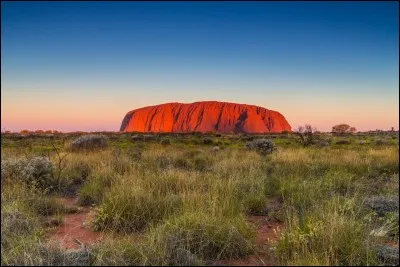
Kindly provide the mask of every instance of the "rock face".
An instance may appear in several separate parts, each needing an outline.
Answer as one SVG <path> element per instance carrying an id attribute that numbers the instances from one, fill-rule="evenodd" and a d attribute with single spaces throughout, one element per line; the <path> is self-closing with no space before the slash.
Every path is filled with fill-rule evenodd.
<path id="1" fill-rule="evenodd" d="M 250 105 L 211 101 L 205 101 L 188 104 L 176 103 L 169 103 L 153 106 L 143 107 L 129 112 L 125 115 L 119 131 L 132 132 L 205 132 L 236 133 L 278 133 L 284 131 L 291 131 L 291 127 L 283 115 L 278 112 L 266 109 L 261 107 Z"/>

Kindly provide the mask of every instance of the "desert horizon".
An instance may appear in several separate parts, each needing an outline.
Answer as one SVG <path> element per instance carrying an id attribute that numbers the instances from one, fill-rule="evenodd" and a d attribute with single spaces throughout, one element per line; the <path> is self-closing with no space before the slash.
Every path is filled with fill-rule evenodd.
<path id="1" fill-rule="evenodd" d="M 69 130 L 64 127 L 56 129 L 47 127 L 42 129 L 34 128 L 27 129 L 26 127 L 14 128 L 10 128 L 5 127 L 2 123 L 2 132 L 23 132 L 30 131 L 28 132 L 43 131 L 47 131 L 66 132 L 64 133 L 81 131 L 82 132 L 90 132 L 113 131 L 118 131 L 119 126 L 116 129 L 100 127 L 87 130 L 87 126 L 80 127 L 73 130 Z M 205 100 L 203 101 L 197 101 L 190 103 L 171 102 L 140 107 L 133 110 L 138 110 L 152 107 L 156 107 L 161 105 L 176 104 L 182 104 L 207 103 L 224 103 L 239 104 L 233 102 L 213 100 Z M 381 131 L 398 131 L 399 128 L 393 126 L 385 128 L 373 127 L 365 127 L 357 128 L 357 123 L 355 128 L 360 132 Z M 327 127 L 323 127 L 322 129 L 316 128 L 319 132 L 331 132 L 332 126 L 339 124 L 348 124 L 342 121 L 341 123 L 332 124 L 331 128 Z M 256 105 L 240 103 L 239 105 L 253 106 L 258 107 Z M 275 112 L 279 112 L 275 110 L 267 109 Z M 298 125 L 294 128 L 297 128 L 302 125 Z M 147 132 L 145 131 L 138 131 L 141 132 Z M 217 132 L 219 130 L 213 130 Z M 304 122 L 309 124 L 309 122 Z M 171 130 L 170 132 L 175 132 Z M 195 130 L 192 131 L 195 132 Z"/>

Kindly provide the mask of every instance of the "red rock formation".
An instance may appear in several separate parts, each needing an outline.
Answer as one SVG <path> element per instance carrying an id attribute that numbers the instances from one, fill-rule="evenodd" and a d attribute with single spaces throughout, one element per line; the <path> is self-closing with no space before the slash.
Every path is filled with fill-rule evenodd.
<path id="1" fill-rule="evenodd" d="M 141 132 L 216 132 L 227 133 L 231 132 L 238 133 L 265 133 L 274 132 L 291 131 L 291 127 L 286 120 L 285 117 L 278 112 L 266 109 L 261 107 L 250 105 L 211 101 L 205 101 L 188 104 L 176 103 L 170 103 L 145 107 L 128 112 L 122 122 L 120 131 L 130 132 L 134 131 Z"/>

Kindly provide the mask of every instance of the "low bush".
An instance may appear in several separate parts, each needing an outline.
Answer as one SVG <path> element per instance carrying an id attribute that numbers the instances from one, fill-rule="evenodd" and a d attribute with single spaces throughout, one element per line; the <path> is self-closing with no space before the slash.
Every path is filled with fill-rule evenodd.
<path id="1" fill-rule="evenodd" d="M 127 150 L 127 155 L 130 160 L 136 162 L 141 160 L 142 158 L 142 150 L 140 148 L 136 147 L 132 147 Z"/>
<path id="2" fill-rule="evenodd" d="M 375 211 L 379 216 L 383 216 L 386 212 L 391 212 L 398 211 L 399 209 L 399 199 L 396 197 L 375 196 L 374 196 L 370 197 L 369 197 L 364 200 L 364 205 L 369 208 Z"/>
<path id="3" fill-rule="evenodd" d="M 215 146 L 212 148 L 212 152 L 215 153 L 216 153 L 221 150 L 219 146 Z"/>
<path id="4" fill-rule="evenodd" d="M 11 158 L 9 159 L 2 159 L 1 162 L 1 178 L 2 182 L 5 181 L 12 181 L 19 180 L 24 168 L 25 168 L 26 163 L 26 159 L 23 159 Z"/>
<path id="5" fill-rule="evenodd" d="M 399 266 L 399 250 L 398 246 L 396 247 L 385 245 L 381 245 L 376 248 L 378 258 L 381 262 L 381 266 Z"/>
<path id="6" fill-rule="evenodd" d="M 113 156 L 110 160 L 110 165 L 113 171 L 117 174 L 123 175 L 124 173 L 129 172 L 129 171 L 132 167 L 132 161 L 127 157 L 125 153 L 124 153 L 120 150 L 114 150 L 112 154 Z"/>
<path id="7" fill-rule="evenodd" d="M 213 164 L 213 160 L 207 155 L 194 152 L 194 154 L 192 155 L 185 154 L 174 159 L 173 164 L 174 167 L 186 170 L 194 170 L 202 172 L 203 171 L 208 171 L 212 169 Z"/>
<path id="8" fill-rule="evenodd" d="M 56 202 L 55 198 L 54 197 L 38 196 L 35 199 L 35 201 L 31 202 L 31 206 L 36 213 L 40 215 L 45 216 L 53 215 L 59 212 L 63 212 L 63 206 Z"/>
<path id="9" fill-rule="evenodd" d="M 374 145 L 379 146 L 387 145 L 391 143 L 390 142 L 386 140 L 380 139 L 376 139 L 374 143 Z"/>
<path id="10" fill-rule="evenodd" d="M 266 139 L 257 139 L 246 143 L 246 147 L 249 149 L 254 150 L 263 155 L 271 154 L 272 152 L 276 150 L 276 147 L 272 140 Z"/>
<path id="11" fill-rule="evenodd" d="M 143 136 L 137 135 L 133 135 L 131 138 L 132 141 L 143 141 L 144 137 L 143 139 Z"/>
<path id="12" fill-rule="evenodd" d="M 41 240 L 41 230 L 37 219 L 24 208 L 21 202 L 15 201 L 1 206 L 1 265 L 26 266 L 24 265 L 41 266 L 78 266 L 76 265 L 84 266 L 90 264 L 89 255 L 88 251 L 84 250 L 66 251 L 59 246 L 44 244 Z"/>
<path id="13" fill-rule="evenodd" d="M 168 139 L 163 139 L 159 142 L 163 145 L 167 145 L 171 144 L 171 141 Z"/>
<path id="14" fill-rule="evenodd" d="M 299 212 L 293 209 L 287 210 L 285 221 L 286 227 L 280 238 L 277 248 L 277 254 L 282 265 L 331 265 L 335 266 L 342 265 L 346 266 L 363 265 L 372 265 L 376 264 L 376 257 L 372 247 L 368 246 L 372 238 L 369 234 L 370 230 L 367 224 L 356 217 L 360 215 L 356 212 L 357 204 L 353 199 L 343 199 L 335 197 L 327 201 L 317 203 L 313 203 L 313 210 Z"/>
<path id="15" fill-rule="evenodd" d="M 125 185 L 121 185 L 112 189 L 105 197 L 102 204 L 97 210 L 93 223 L 94 228 L 97 230 L 111 229 L 120 232 L 130 232 L 141 231 L 149 226 L 159 222 L 166 217 L 180 210 L 182 203 L 181 197 L 177 195 L 162 195 L 154 194 L 149 190 L 146 191 L 136 187 L 132 188 Z"/>
<path id="16" fill-rule="evenodd" d="M 142 243 L 135 240 L 130 236 L 122 236 L 117 239 L 108 238 L 97 244 L 93 246 L 92 251 L 92 266 L 141 266 L 145 265 L 147 266 L 162 265 L 166 265 L 162 259 L 155 254 L 155 248 Z M 156 257 L 156 260 L 151 260 Z"/>
<path id="17" fill-rule="evenodd" d="M 71 145 L 71 150 L 74 151 L 93 151 L 103 149 L 108 147 L 108 141 L 106 136 L 102 135 L 84 135 L 74 140 Z"/>
<path id="18" fill-rule="evenodd" d="M 20 158 L 22 159 L 16 159 L 2 160 L 1 167 L 1 172 L 2 180 L 19 180 L 31 187 L 41 190 L 45 192 L 50 192 L 58 182 L 54 179 L 53 172 L 53 163 L 46 157 L 35 157 L 31 159 Z"/>
<path id="19" fill-rule="evenodd" d="M 350 141 L 349 140 L 345 140 L 341 139 L 343 140 L 339 140 L 335 142 L 335 144 L 340 145 L 346 145 L 350 144 Z"/>
<path id="20" fill-rule="evenodd" d="M 13 240 L 34 234 L 38 229 L 38 222 L 34 219 L 28 214 L 19 209 L 19 208 L 16 204 L 18 203 L 13 203 L 6 207 L 4 206 L 1 207 L 1 241 L 2 255 L 3 253 L 3 249 L 8 249 L 14 244 Z"/>
<path id="21" fill-rule="evenodd" d="M 315 143 L 316 135 L 316 129 L 309 124 L 304 125 L 306 126 L 299 126 L 294 132 L 295 135 L 297 136 L 296 141 L 303 145 L 304 146 L 309 146 Z"/>
<path id="22" fill-rule="evenodd" d="M 78 204 L 86 206 L 94 204 L 100 204 L 104 197 L 106 190 L 110 188 L 113 181 L 113 176 L 109 173 L 97 173 L 90 177 L 83 185 L 78 192 Z"/>
<path id="23" fill-rule="evenodd" d="M 319 139 L 315 138 L 314 140 L 314 144 L 318 147 L 326 147 L 330 146 L 330 140 L 328 139 Z"/>
<path id="24" fill-rule="evenodd" d="M 245 209 L 246 210 L 248 214 L 255 215 L 264 215 L 267 213 L 266 204 L 266 200 L 264 195 L 249 195 L 244 199 L 244 203 Z"/>
<path id="25" fill-rule="evenodd" d="M 75 177 L 80 177 L 82 181 L 84 181 L 88 178 L 91 173 L 91 169 L 89 165 L 88 164 L 83 162 L 79 162 L 78 164 L 73 167 L 75 172 Z"/>
<path id="26" fill-rule="evenodd" d="M 203 144 L 208 145 L 213 144 L 213 140 L 210 138 L 204 138 L 203 140 Z"/>
<path id="27" fill-rule="evenodd" d="M 180 265 L 194 261 L 198 258 L 204 260 L 208 260 L 215 261 L 221 259 L 234 259 L 246 256 L 253 251 L 254 230 L 250 227 L 242 217 L 232 218 L 221 218 L 198 213 L 186 213 L 167 221 L 150 232 L 150 237 L 154 243 L 163 244 L 170 264 L 176 264 Z"/>

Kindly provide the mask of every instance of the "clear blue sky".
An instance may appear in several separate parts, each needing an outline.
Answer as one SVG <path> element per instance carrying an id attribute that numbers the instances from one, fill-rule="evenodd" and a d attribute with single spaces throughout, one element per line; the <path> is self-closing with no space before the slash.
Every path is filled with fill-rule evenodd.
<path id="1" fill-rule="evenodd" d="M 1 29 L 2 128 L 18 131 L 22 129 L 97 130 L 118 130 L 123 117 L 127 111 L 144 106 L 172 102 L 189 102 L 205 100 L 214 100 L 252 104 L 279 111 L 286 117 L 293 128 L 305 123 L 311 123 L 321 130 L 330 130 L 333 124 L 348 123 L 361 130 L 398 128 L 399 98 L 399 39 L 398 2 L 146 2 L 2 2 Z"/>

